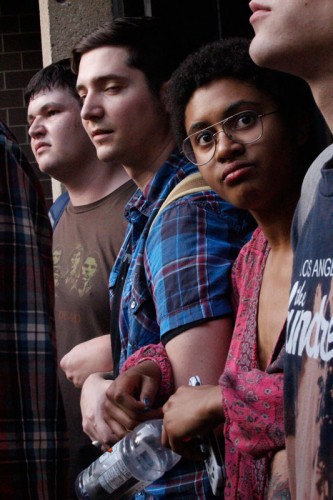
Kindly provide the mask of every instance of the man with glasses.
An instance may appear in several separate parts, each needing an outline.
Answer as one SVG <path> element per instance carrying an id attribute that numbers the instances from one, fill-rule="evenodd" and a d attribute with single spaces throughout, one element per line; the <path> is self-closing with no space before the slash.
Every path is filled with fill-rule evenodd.
<path id="1" fill-rule="evenodd" d="M 312 500 L 333 498 L 333 361 L 332 336 L 333 314 L 333 270 L 332 266 L 333 244 L 332 232 L 333 218 L 333 147 L 331 146 L 321 154 L 311 170 L 312 175 L 306 178 L 302 190 L 302 195 L 293 226 L 294 264 L 288 318 L 285 397 L 286 432 L 292 497 L 301 500 L 308 498 Z M 252 57 L 257 64 L 289 72 L 305 79 L 309 84 L 315 99 L 332 133 L 333 123 L 333 2 L 329 0 L 262 0 L 249 2 L 253 13 L 250 20 L 255 32 L 250 51 Z"/>
<path id="2" fill-rule="evenodd" d="M 172 362 L 177 386 L 188 382 L 194 368 L 205 384 L 216 381 L 227 354 L 232 328 L 232 308 L 230 302 L 229 274 L 232 262 L 249 236 L 254 223 L 247 213 L 240 211 L 223 201 L 212 191 L 190 194 L 176 201 L 161 213 L 149 233 L 150 227 L 161 205 L 173 188 L 184 178 L 198 170 L 177 151 L 170 125 L 170 119 L 165 100 L 168 80 L 180 61 L 181 40 L 171 28 L 152 18 L 127 18 L 115 20 L 99 28 L 78 43 L 73 52 L 74 67 L 78 72 L 77 89 L 82 101 L 82 117 L 84 125 L 96 148 L 98 157 L 105 161 L 119 161 L 140 189 L 127 206 L 126 215 L 129 222 L 128 236 L 113 269 L 110 280 L 111 293 L 115 291 L 125 255 L 131 252 L 132 256 L 122 295 L 119 320 L 120 340 L 120 367 L 128 356 L 146 344 L 164 342 Z M 111 382 L 96 375 L 89 376 L 83 387 L 81 403 L 84 427 L 91 439 L 106 443 L 115 442 L 138 422 L 133 420 L 125 427 L 120 423 L 116 409 L 106 423 L 100 414 L 106 391 Z M 203 499 L 213 497 L 202 465 L 189 461 L 182 464 L 152 487 L 153 494 L 180 498 L 186 495 L 194 497 L 198 491 Z M 152 414 L 147 410 L 142 416 L 145 420 Z M 103 349 L 110 348 L 110 340 L 107 339 Z M 96 361 L 96 371 L 102 370 Z M 133 388 L 126 387 L 126 391 L 132 393 Z"/>
<path id="3" fill-rule="evenodd" d="M 263 125 L 262 118 L 278 112 L 276 111 L 260 114 L 253 110 L 247 110 L 235 114 L 207 128 L 201 129 L 202 124 L 196 124 L 190 128 L 191 134 L 183 141 L 183 152 L 190 162 L 198 166 L 202 166 L 210 162 L 215 155 L 218 138 L 218 134 L 223 133 L 232 141 L 239 144 L 250 144 L 256 142 L 262 137 L 263 131 Z M 197 132 L 193 131 L 198 128 Z"/>

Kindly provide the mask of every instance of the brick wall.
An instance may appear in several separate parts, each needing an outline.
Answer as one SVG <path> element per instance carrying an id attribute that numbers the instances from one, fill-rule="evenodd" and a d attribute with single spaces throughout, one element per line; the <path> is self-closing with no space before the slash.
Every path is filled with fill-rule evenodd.
<path id="1" fill-rule="evenodd" d="M 49 177 L 41 173 L 38 169 L 31 151 L 27 132 L 26 111 L 24 100 L 24 89 L 33 74 L 42 67 L 42 57 L 38 0 L 0 0 L 0 117 L 10 128 L 16 136 L 18 141 L 37 172 L 41 181 L 48 205 L 50 205 L 52 198 L 51 185 Z"/>

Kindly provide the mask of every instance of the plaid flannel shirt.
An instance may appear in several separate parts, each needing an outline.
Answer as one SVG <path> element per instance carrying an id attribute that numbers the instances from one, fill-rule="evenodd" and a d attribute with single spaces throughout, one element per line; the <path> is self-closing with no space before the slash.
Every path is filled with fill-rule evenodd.
<path id="1" fill-rule="evenodd" d="M 150 226 L 163 202 L 174 187 L 186 176 L 197 171 L 197 167 L 187 162 L 178 152 L 174 152 L 162 166 L 142 193 L 139 189 L 126 206 L 126 211 L 132 243 L 132 259 L 123 290 L 119 321 L 121 344 L 120 366 L 133 353 L 147 344 L 162 342 L 167 334 L 179 328 L 188 329 L 193 322 L 202 322 L 232 314 L 232 306 L 230 302 L 230 272 L 232 264 L 240 249 L 250 237 L 254 226 L 253 220 L 247 212 L 237 209 L 223 200 L 212 190 L 187 195 L 170 204 L 159 216 L 150 233 Z M 190 461 L 181 461 L 174 469 L 147 489 L 147 494 L 159 497 L 170 495 L 174 498 L 211 498 L 212 494 L 203 465 Z M 110 287 L 111 299 L 125 251 L 124 244 L 110 275 Z"/>
<path id="2" fill-rule="evenodd" d="M 64 500 L 64 473 L 66 466 L 67 447 L 63 409 L 59 396 L 57 383 L 53 323 L 53 279 L 51 245 L 51 231 L 40 186 L 32 169 L 7 128 L 0 122 L 0 374 L 0 498 L 20 500 Z"/>

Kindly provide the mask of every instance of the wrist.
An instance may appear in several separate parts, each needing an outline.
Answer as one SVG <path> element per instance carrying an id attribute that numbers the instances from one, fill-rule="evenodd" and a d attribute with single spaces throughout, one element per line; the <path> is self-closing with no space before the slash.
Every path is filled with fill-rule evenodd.
<path id="1" fill-rule="evenodd" d="M 205 402 L 206 409 L 207 415 L 207 419 L 214 427 L 218 425 L 224 421 L 224 416 L 221 398 L 221 390 L 219 385 L 215 386 L 210 386 L 207 392 Z"/>
<path id="2" fill-rule="evenodd" d="M 159 383 L 161 378 L 161 371 L 159 365 L 153 361 L 154 360 L 142 358 L 138 363 L 133 369 L 142 374 L 148 376 L 152 378 L 157 382 Z"/>

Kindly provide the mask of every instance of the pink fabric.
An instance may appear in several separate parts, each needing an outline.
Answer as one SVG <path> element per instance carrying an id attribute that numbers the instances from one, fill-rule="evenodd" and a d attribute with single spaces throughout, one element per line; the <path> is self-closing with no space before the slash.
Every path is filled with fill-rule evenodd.
<path id="1" fill-rule="evenodd" d="M 249 500 L 263 500 L 267 492 L 269 465 L 273 452 L 285 447 L 283 415 L 283 384 L 282 361 L 284 350 L 285 329 L 283 328 L 266 371 L 260 370 L 258 364 L 257 341 L 257 320 L 259 295 L 264 269 L 269 251 L 268 245 L 261 230 L 257 229 L 249 243 L 243 247 L 233 267 L 232 275 L 234 294 L 234 307 L 237 312 L 235 326 L 225 369 L 219 380 L 222 394 L 222 403 L 225 414 L 225 458 L 227 478 L 225 492 L 225 499 Z M 160 392 L 165 399 L 173 392 L 172 369 L 163 346 L 159 344 L 146 346 L 138 351 L 125 362 L 124 369 L 134 366 L 146 358 L 159 364 L 162 374 L 162 386 Z"/>
<path id="2" fill-rule="evenodd" d="M 161 373 L 161 381 L 158 393 L 153 407 L 156 408 L 160 407 L 166 402 L 168 398 L 174 391 L 174 384 L 171 364 L 162 343 L 156 345 L 152 344 L 143 347 L 138 350 L 127 359 L 122 368 L 121 373 L 133 367 L 144 361 L 153 361 L 159 366 Z"/>
<path id="3" fill-rule="evenodd" d="M 225 493 L 225 499 L 249 499 L 257 500 L 265 498 L 268 482 L 269 462 L 273 452 L 285 447 L 283 423 L 283 375 L 280 364 L 283 350 L 285 332 L 283 328 L 266 372 L 259 369 L 257 347 L 257 320 L 259 296 L 263 273 L 269 251 L 268 245 L 261 230 L 257 228 L 251 240 L 241 251 L 232 271 L 232 278 L 235 297 L 235 307 L 237 311 L 235 326 L 224 373 L 219 377 L 222 394 L 222 402 L 225 414 L 225 455 L 227 478 Z"/>

